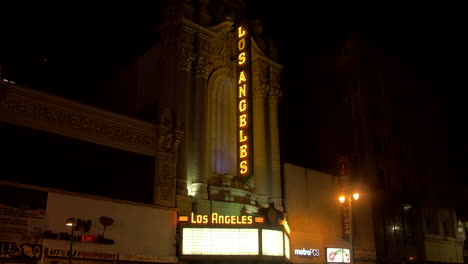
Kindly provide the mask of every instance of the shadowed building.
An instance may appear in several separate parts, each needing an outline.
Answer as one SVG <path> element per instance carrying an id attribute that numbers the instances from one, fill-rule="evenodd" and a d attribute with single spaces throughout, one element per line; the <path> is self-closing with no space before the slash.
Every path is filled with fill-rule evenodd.
<path id="1" fill-rule="evenodd" d="M 372 202 L 373 224 L 374 228 L 376 256 L 379 263 L 435 262 L 462 263 L 462 235 L 457 231 L 458 221 L 454 209 L 449 168 L 447 158 L 447 145 L 440 103 L 437 95 L 432 88 L 409 69 L 405 68 L 376 46 L 357 34 L 350 34 L 337 49 L 337 56 L 309 57 L 305 58 L 309 63 L 308 75 L 296 81 L 307 86 L 305 97 L 308 103 L 306 110 L 310 115 L 306 122 L 314 125 L 308 130 L 311 136 L 304 138 L 301 142 L 295 141 L 286 129 L 282 131 L 290 144 L 300 144 L 309 148 L 296 152 L 288 152 L 289 161 L 306 167 L 336 175 L 338 158 L 344 155 L 348 158 L 351 181 L 354 185 L 364 184 L 371 187 L 369 197 Z M 368 231 L 357 227 L 355 247 L 359 247 L 359 235 Z M 355 224 L 360 222 L 356 215 Z M 306 162 L 303 157 L 311 157 Z"/>

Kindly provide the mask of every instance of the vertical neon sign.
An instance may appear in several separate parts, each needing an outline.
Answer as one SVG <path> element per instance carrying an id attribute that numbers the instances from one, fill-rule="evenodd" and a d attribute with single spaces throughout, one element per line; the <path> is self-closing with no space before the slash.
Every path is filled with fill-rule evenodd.
<path id="1" fill-rule="evenodd" d="M 247 53 L 249 45 L 248 44 L 248 33 L 245 27 L 239 25 L 237 32 L 238 36 L 237 41 L 238 58 L 237 71 L 238 99 L 238 123 L 239 135 L 238 139 L 239 153 L 238 159 L 239 163 L 239 176 L 243 179 L 247 179 L 250 173 L 251 163 L 250 165 L 250 160 L 251 151 L 249 147 L 250 139 L 249 127 L 250 119 L 250 106 L 249 95 L 250 91 L 249 87 L 250 81 L 250 77 L 248 69 L 249 64 L 248 62 L 249 54 Z"/>

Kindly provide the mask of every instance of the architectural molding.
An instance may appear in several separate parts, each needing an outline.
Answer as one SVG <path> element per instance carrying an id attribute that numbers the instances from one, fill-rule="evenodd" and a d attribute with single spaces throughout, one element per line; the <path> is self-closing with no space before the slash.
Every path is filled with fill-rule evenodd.
<path id="1" fill-rule="evenodd" d="M 60 97 L 17 85 L 0 81 L 0 121 L 39 130 L 122 150 L 150 156 L 156 156 L 157 144 L 157 125 L 139 120 Z"/>

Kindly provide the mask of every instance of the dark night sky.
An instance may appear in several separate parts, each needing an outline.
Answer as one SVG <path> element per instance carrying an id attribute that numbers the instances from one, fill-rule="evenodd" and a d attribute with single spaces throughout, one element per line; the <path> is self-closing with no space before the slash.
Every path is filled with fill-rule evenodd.
<path id="1" fill-rule="evenodd" d="M 285 1 L 251 0 L 251 12 L 264 21 L 267 34 L 271 34 L 276 41 L 280 50 L 281 62 L 285 67 L 296 62 L 297 52 L 307 47 L 316 55 L 320 55 L 342 39 L 348 31 L 357 31 L 383 47 L 404 64 L 412 68 L 433 85 L 440 94 L 444 107 L 452 153 L 452 160 L 456 165 L 462 162 L 462 152 L 466 155 L 468 143 L 466 137 L 468 131 L 464 126 L 466 110 L 464 106 L 466 83 L 466 45 L 464 24 L 468 22 L 461 6 L 436 4 L 390 4 L 351 6 L 316 4 L 320 1 Z M 162 1 L 156 1 L 151 3 L 113 4 L 112 8 L 82 5 L 72 6 L 38 6 L 25 9 L 8 10 L 8 16 L 2 16 L 1 25 L 0 58 L 34 57 L 41 64 L 46 57 L 51 65 L 55 62 L 78 65 L 80 78 L 91 83 L 96 83 L 100 75 L 111 75 L 114 69 L 129 62 L 133 56 L 141 54 L 159 38 L 154 29 L 160 20 L 159 12 Z M 97 89 L 92 85 L 86 85 L 87 89 Z"/>

